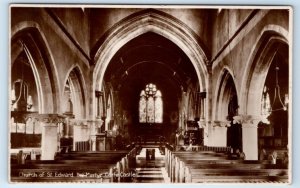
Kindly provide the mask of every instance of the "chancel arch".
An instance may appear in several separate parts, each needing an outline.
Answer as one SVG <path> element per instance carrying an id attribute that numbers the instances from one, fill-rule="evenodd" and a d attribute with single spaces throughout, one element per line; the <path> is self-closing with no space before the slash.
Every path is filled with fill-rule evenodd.
<path id="1" fill-rule="evenodd" d="M 118 93 L 117 98 L 121 102 L 115 110 L 116 117 L 123 119 L 123 114 L 127 113 L 126 121 L 116 121 L 116 127 L 119 127 L 126 122 L 126 126 L 129 130 L 131 137 L 152 135 L 158 139 L 159 136 L 164 136 L 169 139 L 170 134 L 180 127 L 186 128 L 187 116 L 187 110 L 182 110 L 188 108 L 188 97 L 186 93 L 190 92 L 195 95 L 195 86 L 199 91 L 199 81 L 195 70 L 187 55 L 175 44 L 168 39 L 154 32 L 147 32 L 133 39 L 124 45 L 113 57 L 105 73 L 104 79 L 105 83 L 111 83 L 113 90 Z M 146 107 L 141 111 L 144 112 L 144 117 L 141 122 L 139 116 L 141 113 L 139 106 L 143 101 Z M 172 117 L 176 112 L 180 114 L 180 118 L 175 122 L 171 121 Z M 155 122 L 155 115 L 154 111 L 159 112 L 159 117 Z M 154 95 L 149 91 L 154 92 L 157 92 Z M 195 105 L 193 100 L 191 106 Z M 147 116 L 147 114 L 152 114 L 152 116 Z M 140 99 L 144 97 L 145 101 Z M 160 103 L 162 107 L 157 106 Z M 184 108 L 180 108 L 181 104 Z"/>
<path id="2" fill-rule="evenodd" d="M 199 81 L 200 87 L 204 90 L 209 87 L 208 84 L 208 75 L 206 66 L 207 60 L 205 53 L 199 44 L 196 40 L 194 33 L 187 27 L 183 27 L 184 24 L 177 20 L 165 14 L 158 11 L 154 11 L 150 9 L 150 10 L 140 12 L 124 20 L 112 28 L 106 39 L 99 48 L 96 53 L 94 60 L 96 63 L 95 68 L 93 72 L 93 85 L 94 91 L 102 87 L 104 74 L 109 63 L 115 53 L 124 45 L 131 40 L 139 36 L 148 32 L 153 32 L 166 38 L 171 41 L 184 51 L 184 53 L 188 56 L 192 63 L 194 67 Z M 97 107 L 95 105 L 94 109 Z"/>

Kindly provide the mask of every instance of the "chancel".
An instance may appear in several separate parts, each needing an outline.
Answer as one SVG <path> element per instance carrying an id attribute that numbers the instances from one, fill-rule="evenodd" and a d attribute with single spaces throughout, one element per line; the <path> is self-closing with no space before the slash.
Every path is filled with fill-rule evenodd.
<path id="1" fill-rule="evenodd" d="M 292 15 L 290 7 L 248 7 L 201 6 L 187 7 L 132 6 L 127 7 L 91 5 L 43 6 L 24 6 L 15 4 L 10 7 L 10 112 L 10 182 L 58 182 L 165 183 L 277 183 L 286 184 L 291 182 L 291 92 L 291 23 Z"/>

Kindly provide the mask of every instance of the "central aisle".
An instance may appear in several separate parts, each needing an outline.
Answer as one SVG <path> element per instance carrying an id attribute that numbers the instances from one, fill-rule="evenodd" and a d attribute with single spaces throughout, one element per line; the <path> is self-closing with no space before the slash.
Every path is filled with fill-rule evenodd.
<path id="1" fill-rule="evenodd" d="M 159 149 L 157 148 L 142 148 L 140 154 L 136 156 L 136 164 L 137 166 L 136 171 L 137 175 L 134 181 L 134 182 L 141 183 L 169 183 L 170 181 L 168 177 L 166 172 L 165 167 L 164 155 L 161 155 Z M 155 160 L 146 160 L 146 149 L 155 149 Z"/>

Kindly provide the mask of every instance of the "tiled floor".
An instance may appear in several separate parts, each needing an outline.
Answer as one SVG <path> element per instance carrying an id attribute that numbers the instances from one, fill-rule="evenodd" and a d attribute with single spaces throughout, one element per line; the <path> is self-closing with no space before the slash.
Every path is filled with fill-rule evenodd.
<path id="1" fill-rule="evenodd" d="M 150 149 L 155 149 L 155 160 L 146 160 L 146 149 L 148 148 L 142 148 L 140 154 L 136 156 L 137 167 L 136 170 L 137 175 L 134 181 L 134 182 L 141 183 L 166 183 L 170 182 L 170 181 L 166 173 L 166 171 L 164 167 L 165 165 L 164 159 L 164 155 L 161 155 L 158 148 L 152 148 Z"/>

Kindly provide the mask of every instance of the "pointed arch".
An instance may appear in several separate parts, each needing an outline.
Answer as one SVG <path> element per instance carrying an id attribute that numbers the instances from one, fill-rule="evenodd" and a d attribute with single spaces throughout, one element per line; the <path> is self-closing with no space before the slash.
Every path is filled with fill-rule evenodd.
<path id="1" fill-rule="evenodd" d="M 247 114 L 251 115 L 260 116 L 261 100 L 262 95 L 265 82 L 268 71 L 276 52 L 277 47 L 276 46 L 284 44 L 289 46 L 288 44 L 289 32 L 280 26 L 274 25 L 267 25 L 262 31 L 252 50 L 246 65 L 244 76 L 242 80 L 241 89 L 241 95 L 240 104 L 242 104 L 240 109 L 243 114 Z"/>
<path id="2" fill-rule="evenodd" d="M 39 110 L 40 113 L 59 113 L 58 107 L 60 102 L 59 97 L 60 90 L 56 67 L 49 46 L 45 37 L 42 31 L 37 23 L 28 21 L 24 21 L 17 24 L 12 27 L 10 35 L 11 41 L 11 57 L 10 62 L 11 60 L 10 68 L 13 67 L 15 61 L 21 52 L 22 53 L 25 49 L 29 55 L 29 60 L 34 73 L 35 79 L 37 85 L 38 95 L 40 105 Z"/>
<path id="3" fill-rule="evenodd" d="M 218 79 L 217 83 L 216 92 L 215 90 L 216 96 L 214 102 L 214 113 L 216 113 L 212 116 L 217 120 L 221 120 L 222 121 L 226 120 L 227 117 L 229 112 L 228 110 L 228 106 L 230 102 L 230 98 L 235 95 L 238 99 L 239 97 L 236 89 L 236 85 L 232 71 L 228 67 L 224 67 Z"/>
<path id="4" fill-rule="evenodd" d="M 206 55 L 199 43 L 196 39 L 194 34 L 185 24 L 174 18 L 166 14 L 156 10 L 149 9 L 144 11 L 139 12 L 125 19 L 113 26 L 110 32 L 95 54 L 94 61 L 96 64 L 93 73 L 93 90 L 98 90 L 102 87 L 104 74 L 109 63 L 115 53 L 123 46 L 131 40 L 147 32 L 153 32 L 167 38 L 184 51 L 191 61 L 196 71 L 198 78 L 200 87 L 204 92 L 209 88 L 208 77 L 208 73 L 206 65 L 208 62 Z"/>
<path id="5" fill-rule="evenodd" d="M 64 83 L 64 89 L 66 86 L 67 82 L 69 82 L 70 88 L 72 93 L 71 96 L 74 108 L 74 114 L 77 119 L 84 119 L 86 116 L 86 110 L 87 112 L 86 105 L 86 86 L 84 78 L 81 70 L 79 66 L 75 64 L 73 64 L 66 74 L 66 77 Z M 62 92 L 61 101 L 63 104 L 64 100 L 64 92 Z M 63 109 L 60 110 L 63 112 Z"/>

